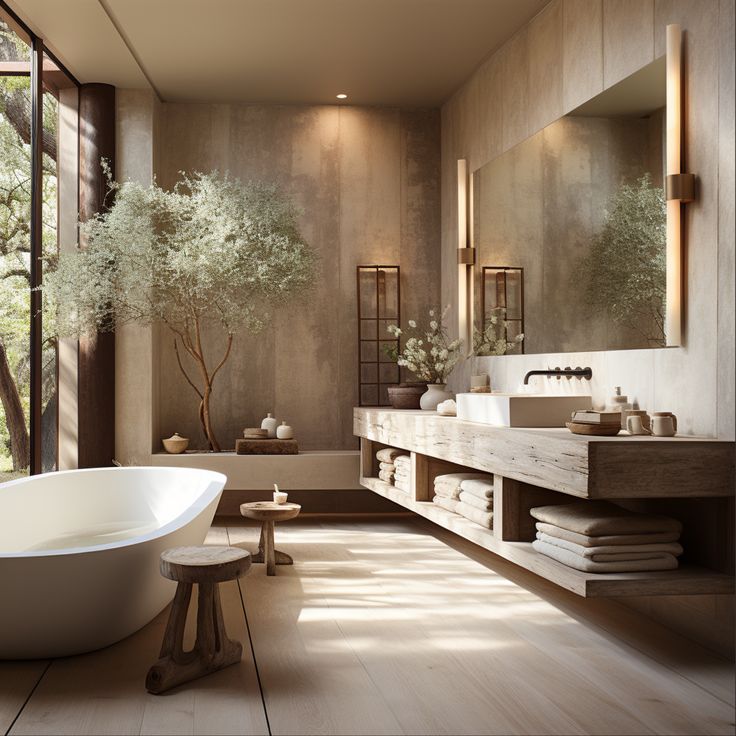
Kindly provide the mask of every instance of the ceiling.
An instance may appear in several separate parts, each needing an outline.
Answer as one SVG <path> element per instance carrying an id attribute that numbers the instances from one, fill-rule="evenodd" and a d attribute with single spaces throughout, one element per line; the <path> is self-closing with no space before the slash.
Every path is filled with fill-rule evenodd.
<path id="1" fill-rule="evenodd" d="M 240 101 L 297 104 L 333 104 L 337 93 L 347 93 L 346 104 L 374 105 L 437 106 L 444 102 L 487 56 L 534 16 L 549 0 L 62 0 L 10 0 L 10 4 L 81 82 L 104 82 L 127 88 L 153 87 L 163 101 Z"/>

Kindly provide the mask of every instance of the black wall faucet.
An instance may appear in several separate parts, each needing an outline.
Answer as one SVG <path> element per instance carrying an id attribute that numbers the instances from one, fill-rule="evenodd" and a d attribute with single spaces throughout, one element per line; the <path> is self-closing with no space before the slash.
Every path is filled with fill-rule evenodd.
<path id="1" fill-rule="evenodd" d="M 525 376 L 523 381 L 524 385 L 528 385 L 530 377 L 537 375 L 551 376 L 555 376 L 558 380 L 563 377 L 569 378 L 576 377 L 583 378 L 590 381 L 592 377 L 592 369 L 589 367 L 583 368 L 577 367 L 574 369 L 567 367 L 563 369 L 558 368 L 545 370 L 533 370 L 528 372 Z"/>

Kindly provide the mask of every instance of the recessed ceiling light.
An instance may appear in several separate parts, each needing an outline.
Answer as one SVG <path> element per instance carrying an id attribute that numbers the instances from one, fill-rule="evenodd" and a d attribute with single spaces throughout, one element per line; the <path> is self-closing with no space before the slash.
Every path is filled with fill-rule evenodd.
<path id="1" fill-rule="evenodd" d="M 347 98 L 347 94 L 343 93 L 340 93 L 336 95 L 337 99 L 345 99 Z"/>

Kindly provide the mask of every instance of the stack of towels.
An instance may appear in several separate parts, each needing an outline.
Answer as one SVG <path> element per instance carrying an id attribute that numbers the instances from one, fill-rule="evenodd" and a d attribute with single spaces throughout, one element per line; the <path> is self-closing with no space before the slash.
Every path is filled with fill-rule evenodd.
<path id="1" fill-rule="evenodd" d="M 411 459 L 409 455 L 405 454 L 401 454 L 396 457 L 394 461 L 395 466 L 394 483 L 396 488 L 407 493 L 411 493 Z"/>
<path id="2" fill-rule="evenodd" d="M 491 528 L 492 524 L 493 492 L 493 477 L 487 474 L 471 473 L 452 473 L 435 477 L 433 502 L 442 508 L 458 514 L 487 528 Z"/>
<path id="3" fill-rule="evenodd" d="M 598 573 L 651 571 L 676 569 L 678 565 L 677 556 L 682 555 L 683 549 L 678 542 L 682 528 L 680 521 L 668 517 L 636 513 L 604 501 L 585 501 L 568 504 L 533 508 L 529 512 L 536 519 L 537 537 L 533 544 L 534 549 L 568 566 L 582 571 Z"/>
<path id="4" fill-rule="evenodd" d="M 402 490 L 409 491 L 410 468 L 410 457 L 405 451 L 394 448 L 383 448 L 376 453 L 376 457 L 379 462 L 379 470 L 378 477 L 385 482 L 393 484 Z"/>

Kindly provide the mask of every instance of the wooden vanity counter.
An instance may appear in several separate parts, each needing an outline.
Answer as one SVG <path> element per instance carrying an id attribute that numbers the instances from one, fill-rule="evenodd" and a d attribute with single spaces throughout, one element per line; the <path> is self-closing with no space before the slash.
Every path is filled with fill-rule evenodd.
<path id="1" fill-rule="evenodd" d="M 361 485 L 453 532 L 581 596 L 625 596 L 730 593 L 734 591 L 733 560 L 734 442 L 688 437 L 663 438 L 630 436 L 598 437 L 575 435 L 564 429 L 539 429 L 498 427 L 441 416 L 432 412 L 363 407 L 354 409 L 354 434 L 361 438 Z M 579 572 L 536 552 L 531 546 L 536 530 L 528 510 L 534 506 L 566 502 L 565 496 L 589 499 L 620 499 L 620 503 L 644 503 L 647 498 L 656 503 L 695 504 L 692 510 L 690 557 L 703 564 L 684 563 L 677 571 L 601 574 Z M 434 476 L 469 469 L 484 471 L 494 475 L 493 529 L 486 529 L 432 503 Z M 411 492 L 406 493 L 379 479 L 375 451 L 384 446 L 404 449 L 412 456 Z"/>
<path id="2" fill-rule="evenodd" d="M 734 443 L 703 438 L 680 437 L 666 438 L 621 435 L 613 437 L 578 436 L 563 428 L 539 429 L 498 427 L 441 416 L 433 412 L 380 408 L 354 408 L 354 434 L 371 440 L 582 498 L 670 498 L 734 496 Z"/>

